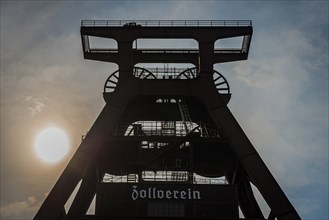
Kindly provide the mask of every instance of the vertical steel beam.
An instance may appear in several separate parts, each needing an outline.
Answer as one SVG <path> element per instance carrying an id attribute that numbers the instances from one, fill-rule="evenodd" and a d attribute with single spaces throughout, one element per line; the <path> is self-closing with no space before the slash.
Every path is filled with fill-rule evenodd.
<path id="1" fill-rule="evenodd" d="M 264 216 L 256 200 L 254 195 L 249 181 L 245 179 L 242 179 L 238 184 L 238 194 L 240 206 L 243 213 L 246 218 L 259 218 L 263 219 L 265 217 Z"/>
<path id="2" fill-rule="evenodd" d="M 86 177 L 83 178 L 79 189 L 68 212 L 68 216 L 72 217 L 73 216 L 81 216 L 86 214 L 95 195 L 96 190 L 96 186 L 99 181 L 97 171 L 96 165 L 94 163 L 90 168 L 88 172 Z"/>
<path id="3" fill-rule="evenodd" d="M 226 105 L 218 108 L 208 109 L 216 124 L 222 131 L 225 138 L 227 139 L 240 162 L 246 171 L 249 179 L 258 189 L 273 212 L 277 216 L 278 220 L 284 220 L 288 219 L 293 220 L 299 220 L 301 219 L 294 208 L 289 201 L 257 152 Z M 207 106 L 210 106 L 209 101 Z"/>
<path id="4" fill-rule="evenodd" d="M 129 76 L 131 76 L 133 72 L 133 57 L 132 42 L 130 41 L 118 41 L 118 49 L 119 53 L 118 62 L 120 78 L 120 80 L 122 80 Z"/>
<path id="5" fill-rule="evenodd" d="M 55 220 L 59 217 L 64 206 L 70 196 L 81 179 L 86 176 L 88 170 L 93 163 L 100 148 L 106 139 L 108 135 L 112 133 L 115 125 L 122 112 L 122 108 L 113 107 L 107 104 L 86 136 L 86 137 L 79 147 L 62 174 L 52 189 L 39 210 L 33 220 Z"/>
<path id="6" fill-rule="evenodd" d="M 200 40 L 199 42 L 198 40 L 199 48 L 199 61 L 200 73 L 207 74 L 212 74 L 213 72 L 213 66 L 214 62 L 213 60 L 214 46 L 214 42 L 212 41 L 208 41 Z"/>

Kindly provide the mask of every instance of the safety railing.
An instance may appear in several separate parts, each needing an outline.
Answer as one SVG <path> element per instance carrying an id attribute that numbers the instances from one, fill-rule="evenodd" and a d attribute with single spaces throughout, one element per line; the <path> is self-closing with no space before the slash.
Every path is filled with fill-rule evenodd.
<path id="1" fill-rule="evenodd" d="M 215 49 L 214 52 L 216 54 L 240 54 L 244 52 L 242 49 L 238 49 L 232 48 L 233 49 L 228 48 L 226 49 Z"/>
<path id="2" fill-rule="evenodd" d="M 123 27 L 222 27 L 232 26 L 241 27 L 252 26 L 251 20 L 81 20 L 81 27 L 118 27 L 122 26 Z"/>
<path id="3" fill-rule="evenodd" d="M 85 52 L 94 53 L 113 53 L 117 54 L 118 53 L 118 49 L 106 48 L 87 48 L 86 47 Z"/>
<path id="4" fill-rule="evenodd" d="M 189 181 L 189 175 L 190 175 L 188 171 L 159 171 L 155 172 L 151 171 L 143 171 L 140 177 L 142 178 L 141 181 L 152 182 L 184 182 Z M 225 177 L 215 178 L 208 178 L 200 176 L 193 174 L 193 176 L 191 182 L 194 184 L 222 185 L 226 185 L 229 184 Z M 134 175 L 134 174 L 124 175 L 115 175 L 107 174 L 107 172 L 103 178 L 102 182 L 107 183 L 119 183 L 136 182 L 136 184 L 139 180 L 139 177 L 136 173 L 134 178 L 132 178 L 130 182 L 129 179 L 129 175 Z"/>
<path id="5" fill-rule="evenodd" d="M 199 73 L 197 69 L 195 68 L 179 68 L 171 67 L 159 68 L 157 67 L 144 69 L 146 68 L 138 68 L 138 67 L 134 69 L 134 71 L 133 75 L 138 78 L 143 79 L 192 79 L 197 77 Z M 149 77 L 150 73 L 152 74 L 152 77 Z"/>
<path id="6" fill-rule="evenodd" d="M 190 54 L 190 53 L 194 54 L 199 53 L 199 50 L 197 49 L 173 49 L 165 48 L 167 49 L 162 48 L 160 49 L 139 49 L 135 50 L 135 51 L 146 54 L 159 54 L 163 53 L 174 54 L 180 53 L 181 54 Z"/>
<path id="7" fill-rule="evenodd" d="M 117 135 L 132 136 L 186 136 L 186 132 L 183 125 L 183 122 L 179 121 L 173 121 L 171 126 L 168 125 L 169 122 L 163 121 L 139 121 L 134 123 L 127 128 L 125 127 L 117 126 L 115 134 Z M 199 125 L 195 124 L 193 125 L 196 127 Z"/>
<path id="8" fill-rule="evenodd" d="M 115 130 L 115 135 L 120 136 L 173 136 L 180 137 L 185 136 L 188 134 L 186 130 L 182 121 L 138 121 L 127 127 L 118 125 Z M 203 123 L 196 123 L 192 122 L 192 128 L 196 134 L 197 134 L 201 137 L 206 138 L 216 138 L 221 137 L 220 131 L 212 125 L 208 125 Z"/>
<path id="9" fill-rule="evenodd" d="M 149 70 L 151 72 L 156 75 L 165 75 L 169 73 L 171 75 L 177 75 L 184 71 L 188 69 L 188 67 L 184 68 L 176 67 L 178 68 L 174 67 L 167 67 L 163 68 L 159 67 L 156 67 L 152 68 L 147 68 L 147 70 Z"/>
<path id="10" fill-rule="evenodd" d="M 198 54 L 200 50 L 196 49 L 133 49 L 134 52 L 145 54 Z M 85 47 L 85 52 L 94 53 L 111 53 L 116 54 L 118 53 L 118 49 L 106 48 L 89 48 Z M 221 53 L 229 54 L 231 53 L 235 54 L 242 53 L 246 51 L 246 50 L 245 46 L 243 49 L 230 48 L 222 49 L 214 49 L 214 53 L 216 54 Z"/>

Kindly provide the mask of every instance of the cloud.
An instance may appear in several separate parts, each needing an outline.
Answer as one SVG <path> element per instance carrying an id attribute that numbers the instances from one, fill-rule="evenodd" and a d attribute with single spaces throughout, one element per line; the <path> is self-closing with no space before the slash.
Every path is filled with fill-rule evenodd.
<path id="1" fill-rule="evenodd" d="M 27 200 L 14 202 L 3 206 L 0 209 L 0 213 L 1 219 L 31 219 L 35 214 L 40 207 L 42 202 L 35 197 L 31 196 L 26 199 Z"/>
<path id="2" fill-rule="evenodd" d="M 25 100 L 28 104 L 28 110 L 30 111 L 31 117 L 33 117 L 35 116 L 43 110 L 46 106 L 46 105 L 37 98 L 32 96 L 26 96 Z"/>
<path id="3" fill-rule="evenodd" d="M 299 26 L 281 25 L 270 25 L 271 29 L 255 29 L 251 45 L 251 51 L 248 62 L 235 63 L 230 69 L 226 67 L 230 73 L 233 95 L 231 103 L 231 109 L 257 150 L 287 196 L 304 219 L 312 219 L 316 212 L 328 210 L 327 208 L 320 208 L 319 204 L 328 204 L 328 198 L 319 197 L 317 191 L 328 193 L 328 53 L 328 42 L 320 43 L 326 40 L 318 34 L 319 40 L 315 41 L 313 36 L 306 31 L 301 19 Z M 326 215 L 322 212 L 322 218 Z"/>

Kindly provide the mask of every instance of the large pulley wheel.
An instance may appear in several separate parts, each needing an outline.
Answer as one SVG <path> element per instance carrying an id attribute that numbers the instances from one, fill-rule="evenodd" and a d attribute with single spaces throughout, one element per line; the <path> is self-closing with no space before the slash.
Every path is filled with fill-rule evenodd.
<path id="1" fill-rule="evenodd" d="M 133 71 L 133 75 L 137 78 L 142 79 L 156 79 L 156 76 L 150 71 L 144 68 L 138 67 L 134 67 Z"/>
<path id="2" fill-rule="evenodd" d="M 197 70 L 194 66 L 194 68 L 189 68 L 180 73 L 176 78 L 177 79 L 193 79 L 197 77 Z"/>
<path id="3" fill-rule="evenodd" d="M 230 88 L 228 83 L 224 76 L 218 72 L 219 71 L 214 70 L 213 77 L 215 86 L 219 94 L 230 94 Z"/>
<path id="4" fill-rule="evenodd" d="M 111 74 L 107 79 L 104 86 L 104 93 L 106 93 L 113 92 L 115 89 L 117 85 L 119 78 L 119 70 L 117 70 Z M 133 70 L 133 74 L 136 78 L 143 79 L 156 79 L 155 75 L 153 73 L 146 69 L 139 67 L 134 67 Z"/>
<path id="5" fill-rule="evenodd" d="M 217 71 L 215 70 L 213 70 L 213 77 L 215 86 L 219 94 L 230 94 L 230 88 L 228 83 L 224 76 Z M 197 72 L 197 68 L 193 67 L 195 68 L 190 68 L 185 70 L 179 74 L 176 78 L 177 79 L 191 79 L 196 78 L 198 74 Z"/>
<path id="6" fill-rule="evenodd" d="M 224 76 L 217 71 L 213 69 L 213 74 L 214 84 L 219 94 L 230 94 L 230 88 L 228 83 Z M 110 75 L 106 81 L 105 85 L 104 86 L 104 93 L 113 92 L 115 89 L 117 85 L 119 78 L 119 70 L 117 70 Z M 138 67 L 134 67 L 133 71 L 133 75 L 137 78 L 142 79 L 156 79 L 156 76 L 150 71 L 144 68 Z M 190 68 L 185 70 L 179 74 L 176 78 L 177 79 L 192 79 L 197 77 L 197 70 L 194 66 L 194 68 Z"/>
<path id="7" fill-rule="evenodd" d="M 104 86 L 104 93 L 106 93 L 113 92 L 115 89 L 117 85 L 119 78 L 119 70 L 117 70 L 111 74 L 107 79 Z"/>

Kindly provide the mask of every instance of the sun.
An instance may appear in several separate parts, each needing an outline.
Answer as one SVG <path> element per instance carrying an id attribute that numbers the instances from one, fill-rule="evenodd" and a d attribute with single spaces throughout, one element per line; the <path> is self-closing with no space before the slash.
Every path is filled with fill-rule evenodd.
<path id="1" fill-rule="evenodd" d="M 55 163 L 59 161 L 65 157 L 68 153 L 69 149 L 69 142 L 67 136 L 64 131 L 60 129 L 55 127 L 50 127 L 52 128 L 47 128 L 41 131 L 36 137 L 34 146 L 37 154 L 41 159 L 49 163 Z"/>

